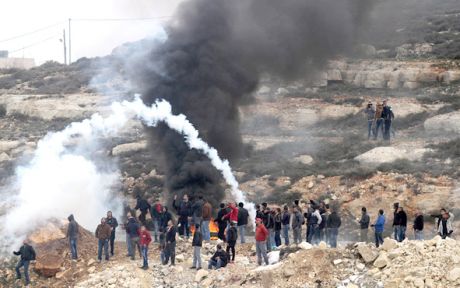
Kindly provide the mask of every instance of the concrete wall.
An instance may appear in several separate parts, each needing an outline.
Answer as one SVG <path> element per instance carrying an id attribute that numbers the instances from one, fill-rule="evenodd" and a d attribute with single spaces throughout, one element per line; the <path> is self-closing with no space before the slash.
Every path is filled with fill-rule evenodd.
<path id="1" fill-rule="evenodd" d="M 0 69 L 14 68 L 27 69 L 31 69 L 29 68 L 35 67 L 35 62 L 33 58 L 0 58 Z"/>

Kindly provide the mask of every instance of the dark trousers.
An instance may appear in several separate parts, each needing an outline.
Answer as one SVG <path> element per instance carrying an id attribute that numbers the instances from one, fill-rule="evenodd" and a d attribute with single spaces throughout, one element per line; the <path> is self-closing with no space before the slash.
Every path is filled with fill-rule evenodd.
<path id="1" fill-rule="evenodd" d="M 391 120 L 384 120 L 384 133 L 383 138 L 386 140 L 390 140 L 390 134 L 391 124 Z"/>
<path id="2" fill-rule="evenodd" d="M 329 239 L 329 243 L 332 248 L 336 248 L 337 246 L 338 228 L 328 228 Z"/>
<path id="3" fill-rule="evenodd" d="M 21 259 L 18 263 L 15 268 L 16 272 L 17 279 L 21 279 L 21 275 L 20 270 L 21 267 L 24 267 L 25 283 L 27 286 L 30 282 L 29 276 L 29 272 L 28 270 L 30 261 Z"/>
<path id="4" fill-rule="evenodd" d="M 108 245 L 109 240 L 108 239 L 104 239 L 104 240 L 99 239 L 98 242 L 98 260 L 102 260 L 102 250 L 104 250 L 105 260 L 109 260 Z"/>
<path id="5" fill-rule="evenodd" d="M 377 232 L 376 230 L 375 235 L 375 239 L 376 247 L 379 247 L 382 243 L 383 245 L 384 240 L 383 239 L 383 235 L 382 237 L 383 232 Z"/>
<path id="6" fill-rule="evenodd" d="M 231 260 L 234 261 L 235 259 L 235 244 L 237 243 L 228 243 L 226 250 L 227 253 L 230 257 L 230 250 L 232 254 Z"/>
<path id="7" fill-rule="evenodd" d="M 275 230 L 275 243 L 276 247 L 282 246 L 280 245 L 282 244 L 281 237 L 281 231 L 279 230 Z"/>
<path id="8" fill-rule="evenodd" d="M 219 224 L 218 228 L 219 228 L 218 234 L 218 238 L 223 241 L 226 242 L 225 232 L 226 226 L 226 224 Z"/>
<path id="9" fill-rule="evenodd" d="M 377 139 L 378 137 L 379 131 L 381 131 L 382 135 L 384 134 L 384 130 L 383 127 L 384 127 L 383 123 L 383 119 L 381 118 L 379 119 L 377 119 L 375 125 L 374 135 L 374 139 Z"/>
<path id="10" fill-rule="evenodd" d="M 142 211 L 141 209 L 141 214 L 139 216 L 139 220 L 144 226 L 146 221 L 146 216 L 148 212 L 148 210 Z"/>
<path id="11" fill-rule="evenodd" d="M 114 245 L 115 235 L 115 231 L 114 229 L 111 233 L 111 235 L 109 239 L 110 245 L 110 251 L 112 257 L 114 254 Z"/>
<path id="12" fill-rule="evenodd" d="M 169 261 L 170 258 L 171 260 L 171 265 L 175 265 L 175 252 L 176 242 L 174 241 L 175 242 L 166 243 L 165 252 L 165 260 L 163 264 L 167 264 Z"/>
<path id="13" fill-rule="evenodd" d="M 188 238 L 190 233 L 189 228 L 189 223 L 187 218 L 185 217 L 180 217 L 179 220 L 179 231 L 178 231 L 180 236 L 182 236 L 186 235 L 187 239 Z"/>

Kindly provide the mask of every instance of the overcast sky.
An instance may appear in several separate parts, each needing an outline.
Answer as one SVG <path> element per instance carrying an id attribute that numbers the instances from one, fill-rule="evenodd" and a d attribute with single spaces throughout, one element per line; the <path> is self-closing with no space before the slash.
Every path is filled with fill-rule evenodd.
<path id="1" fill-rule="evenodd" d="M 180 0 L 7 0 L 0 3 L 0 50 L 10 50 L 10 57 L 28 57 L 35 58 L 36 64 L 41 64 L 49 59 L 63 62 L 63 45 L 60 39 L 62 39 L 63 29 L 68 29 L 68 18 L 76 19 L 71 25 L 72 43 L 72 62 L 81 57 L 89 57 L 108 55 L 113 48 L 125 42 L 141 39 L 150 36 L 161 35 L 161 24 L 168 19 L 160 19 L 152 21 L 123 21 L 117 22 L 95 21 L 78 21 L 78 19 L 88 18 L 92 19 L 125 18 L 146 18 L 168 16 L 172 15 Z M 8 41 L 4 40 L 54 24 L 58 24 L 50 28 L 33 34 Z M 34 45 L 29 48 L 21 49 L 30 45 Z"/>

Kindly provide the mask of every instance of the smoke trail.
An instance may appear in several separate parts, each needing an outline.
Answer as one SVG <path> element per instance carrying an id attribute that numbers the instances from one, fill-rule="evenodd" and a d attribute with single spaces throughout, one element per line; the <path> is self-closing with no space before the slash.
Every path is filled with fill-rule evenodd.
<path id="1" fill-rule="evenodd" d="M 132 82 L 138 87 L 145 103 L 152 104 L 159 95 L 171 103 L 175 114 L 184 113 L 202 134 L 203 139 L 231 161 L 238 159 L 246 153 L 240 133 L 239 106 L 253 102 L 252 94 L 257 88 L 261 76 L 266 74 L 292 80 L 312 76 L 332 57 L 350 52 L 357 40 L 361 26 L 370 8 L 369 0 L 292 0 L 288 1 L 272 0 L 190 0 L 182 3 L 170 24 L 165 28 L 167 39 L 144 52 L 146 56 L 126 69 Z M 224 192 L 219 184 L 220 177 L 203 156 L 180 142 L 180 135 L 162 124 L 153 130 L 148 128 L 153 152 L 164 156 L 162 167 L 166 168 L 166 189 L 170 197 L 175 194 L 202 195 L 208 191 L 213 191 L 214 199 L 209 199 L 215 206 L 224 198 Z"/>
<path id="2" fill-rule="evenodd" d="M 105 118 L 98 114 L 94 114 L 91 118 L 77 123 L 72 123 L 62 131 L 49 134 L 39 141 L 34 157 L 28 166 L 17 168 L 17 183 L 19 192 L 15 199 L 1 206 L 11 206 L 10 210 L 0 220 L 4 225 L 0 232 L 6 237 L 0 241 L 0 250 L 7 251 L 11 246 L 16 244 L 38 225 L 51 218 L 62 219 L 73 213 L 80 224 L 85 227 L 91 228 L 96 226 L 100 218 L 109 209 L 119 211 L 121 204 L 119 199 L 110 200 L 113 195 L 111 187 L 118 183 L 118 174 L 113 171 L 101 171 L 93 161 L 92 155 L 98 148 L 97 141 L 98 137 L 111 137 L 117 134 L 130 118 L 138 118 L 148 126 L 156 126 L 162 122 L 184 137 L 189 148 L 198 150 L 209 158 L 213 166 L 221 172 L 227 183 L 231 188 L 231 192 L 236 201 L 247 203 L 251 217 L 255 218 L 254 205 L 246 202 L 243 192 L 238 189 L 238 183 L 233 175 L 228 162 L 220 158 L 216 149 L 212 148 L 200 138 L 198 132 L 183 114 L 173 116 L 171 105 L 165 101 L 158 101 L 150 107 L 146 106 L 138 96 L 134 101 L 114 102 L 112 106 L 112 114 Z"/>

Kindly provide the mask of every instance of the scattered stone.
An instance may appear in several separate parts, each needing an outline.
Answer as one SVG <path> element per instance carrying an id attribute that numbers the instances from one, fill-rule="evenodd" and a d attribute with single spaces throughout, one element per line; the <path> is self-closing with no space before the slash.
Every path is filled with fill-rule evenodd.
<path id="1" fill-rule="evenodd" d="M 374 261 L 379 255 L 376 250 L 371 249 L 369 246 L 363 243 L 360 243 L 357 248 L 358 252 L 363 259 L 365 263 L 370 263 Z"/>
<path id="2" fill-rule="evenodd" d="M 308 250 L 313 248 L 313 247 L 310 243 L 303 241 L 305 242 L 302 242 L 299 244 L 298 245 L 299 248 L 304 250 Z"/>
<path id="3" fill-rule="evenodd" d="M 374 266 L 378 268 L 382 268 L 387 266 L 389 264 L 389 260 L 386 253 L 381 253 L 378 257 L 374 262 Z"/>
<path id="4" fill-rule="evenodd" d="M 448 274 L 447 277 L 448 280 L 453 282 L 460 278 L 460 267 L 455 267 L 457 268 L 453 268 Z"/>
<path id="5" fill-rule="evenodd" d="M 207 277 L 209 273 L 208 271 L 204 269 L 201 269 L 197 271 L 195 277 L 195 282 L 200 282 L 205 278 Z"/>
<path id="6" fill-rule="evenodd" d="M 342 263 L 344 261 L 341 259 L 337 259 L 333 261 L 334 266 L 335 265 L 338 265 Z"/>

